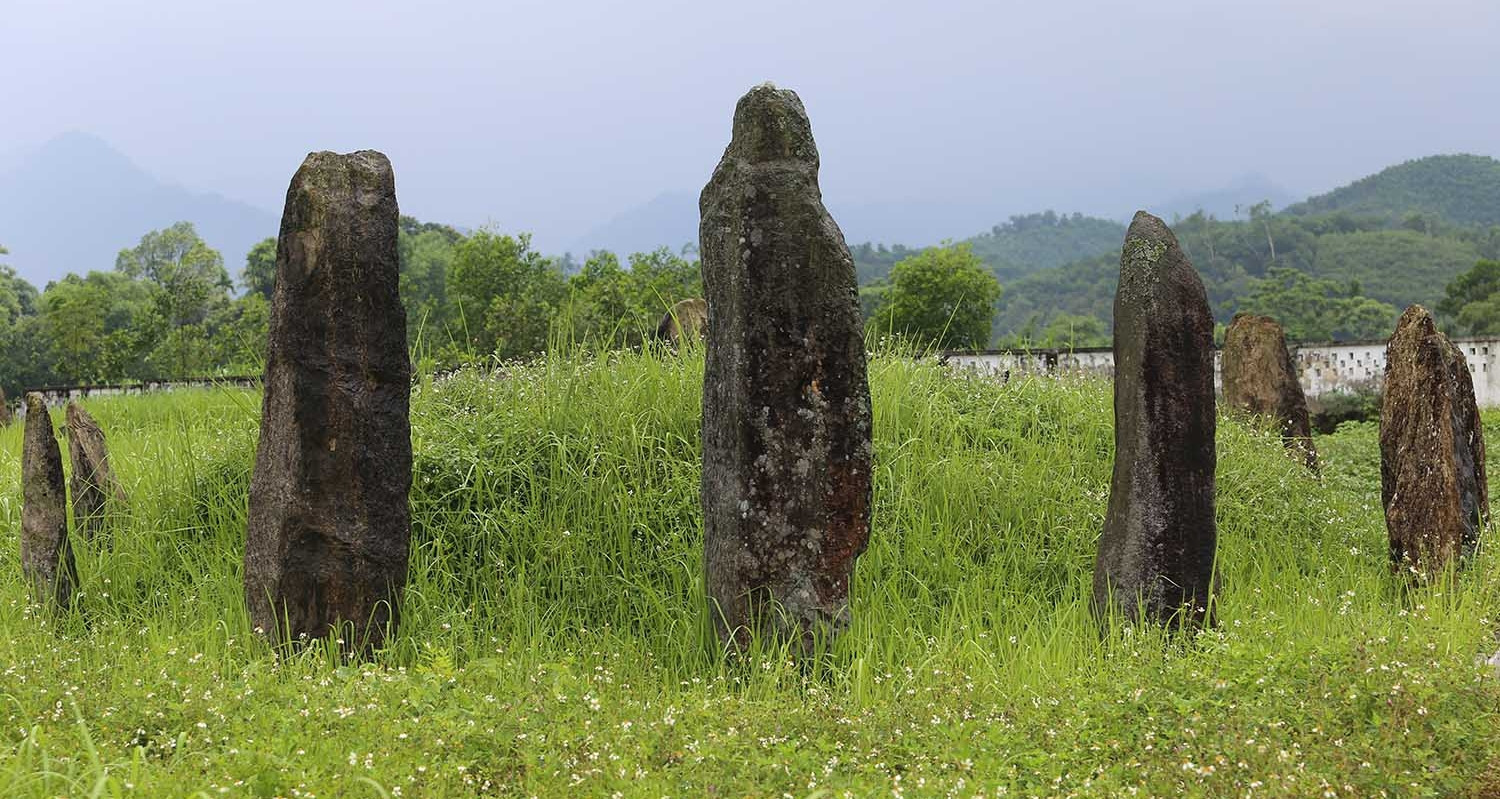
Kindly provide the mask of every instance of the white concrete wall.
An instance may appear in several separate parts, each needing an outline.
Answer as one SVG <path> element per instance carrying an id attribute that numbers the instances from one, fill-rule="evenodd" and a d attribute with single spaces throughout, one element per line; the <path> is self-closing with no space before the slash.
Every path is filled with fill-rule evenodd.
<path id="1" fill-rule="evenodd" d="M 1380 388 L 1384 377 L 1386 344 L 1381 340 L 1343 343 L 1306 345 L 1293 352 L 1305 394 L 1311 401 L 1333 392 Z M 946 354 L 946 361 L 954 366 L 1002 376 L 1061 372 L 1113 377 L 1113 353 L 1107 349 L 1087 349 L 1074 351 L 1040 350 L 1019 353 L 1006 351 L 956 352 Z M 1482 407 L 1500 406 L 1500 338 L 1453 338 L 1452 342 L 1465 354 L 1473 381 L 1477 403 Z M 1219 354 L 1215 354 L 1215 384 L 1221 387 Z"/>

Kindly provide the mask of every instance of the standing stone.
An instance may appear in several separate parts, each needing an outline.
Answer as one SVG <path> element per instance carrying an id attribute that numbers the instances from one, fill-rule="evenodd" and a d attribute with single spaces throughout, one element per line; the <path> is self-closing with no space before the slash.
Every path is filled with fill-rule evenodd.
<path id="1" fill-rule="evenodd" d="M 804 107 L 795 93 L 763 83 L 738 100 L 731 141 L 700 199 L 702 263 L 709 311 L 703 403 L 704 462 L 701 491 L 705 525 L 705 570 L 710 609 L 720 640 L 742 650 L 756 635 L 812 648 L 818 637 L 835 634 L 848 624 L 849 580 L 869 536 L 872 489 L 871 409 L 854 265 L 841 232 L 822 204 L 818 181 L 819 157 Z"/>
<path id="2" fill-rule="evenodd" d="M 77 580 L 76 569 L 68 535 L 65 483 L 61 453 L 47 409 L 41 394 L 33 392 L 25 395 L 26 413 L 23 435 L 22 479 L 23 497 L 21 533 L 21 557 L 22 569 L 36 599 L 63 609 L 70 608 Z"/>
<path id="3" fill-rule="evenodd" d="M 3 388 L 0 388 L 0 428 L 7 426 L 12 422 L 12 416 L 9 404 Z"/>
<path id="4" fill-rule="evenodd" d="M 1128 620 L 1200 624 L 1206 621 L 1212 590 L 1216 541 L 1215 510 L 1215 418 L 1213 320 L 1201 280 L 1172 233 L 1159 218 L 1138 211 L 1126 235 L 1114 308 L 1114 356 L 1115 456 L 1111 492 L 1094 575 L 1094 609 L 1098 615 L 1115 608 Z"/>
<path id="5" fill-rule="evenodd" d="M 661 318 L 656 333 L 656 338 L 676 348 L 684 339 L 701 338 L 705 332 L 707 317 L 707 303 L 702 298 L 692 298 L 679 301 Z"/>
<path id="6" fill-rule="evenodd" d="M 1488 521 L 1488 497 L 1484 441 L 1470 373 L 1462 352 L 1437 330 L 1430 312 L 1415 304 L 1404 312 L 1388 345 L 1380 428 L 1382 491 L 1393 569 L 1429 576 L 1441 571 L 1453 558 L 1472 554 Z"/>
<path id="7" fill-rule="evenodd" d="M 253 624 L 283 641 L 338 633 L 351 650 L 377 647 L 394 628 L 408 564 L 410 524 L 408 500 L 412 463 L 409 414 L 410 370 L 404 312 L 398 293 L 398 211 L 392 170 L 386 156 L 371 150 L 348 154 L 312 153 L 294 176 L 288 192 L 278 242 L 260 437 L 251 485 L 245 564 L 247 600 Z"/>
<path id="8" fill-rule="evenodd" d="M 94 418 L 75 402 L 69 402 L 66 409 L 66 422 L 72 471 L 70 482 L 74 524 L 86 541 L 92 541 L 105 528 L 105 519 L 109 503 L 123 504 L 125 497 L 109 463 L 104 434 Z"/>
<path id="9" fill-rule="evenodd" d="M 1230 407 L 1273 420 L 1278 426 L 1285 448 L 1303 461 L 1309 469 L 1317 469 L 1317 454 L 1311 438 L 1311 429 L 1306 401 L 1293 361 L 1286 345 L 1283 328 L 1273 318 L 1238 312 L 1227 329 L 1222 353 L 1223 383 L 1223 401 Z"/>

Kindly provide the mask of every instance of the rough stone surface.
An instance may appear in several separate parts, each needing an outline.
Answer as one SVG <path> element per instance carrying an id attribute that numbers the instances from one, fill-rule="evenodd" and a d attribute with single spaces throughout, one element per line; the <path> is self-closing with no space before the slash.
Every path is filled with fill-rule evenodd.
<path id="1" fill-rule="evenodd" d="M 36 599 L 62 609 L 70 608 L 77 581 L 77 574 L 68 534 L 65 485 L 61 453 L 47 408 L 39 394 L 26 394 L 27 410 L 23 435 L 22 480 L 23 500 L 21 523 L 21 555 L 22 569 Z"/>
<path id="2" fill-rule="evenodd" d="M 1235 315 L 1227 329 L 1222 354 L 1223 401 L 1227 406 L 1273 420 L 1279 428 L 1284 445 L 1311 469 L 1316 469 L 1318 464 L 1305 396 L 1299 380 L 1296 367 L 1286 346 L 1283 327 L 1272 318 L 1245 313 Z"/>
<path id="3" fill-rule="evenodd" d="M 1116 450 L 1110 497 L 1094 575 L 1094 606 L 1097 614 L 1117 609 L 1126 620 L 1205 623 L 1212 590 L 1215 549 L 1215 403 L 1213 357 L 1213 319 L 1201 280 L 1166 224 L 1148 213 L 1138 212 L 1126 234 L 1114 307 L 1114 349 L 1116 361 L 1114 396 Z"/>
<path id="4" fill-rule="evenodd" d="M 1471 379 L 1463 353 L 1436 329 L 1431 313 L 1415 304 L 1404 312 L 1388 345 L 1380 429 L 1382 491 L 1393 569 L 1429 576 L 1443 569 L 1450 561 L 1473 552 L 1488 521 L 1488 497 L 1484 441 Z"/>
<path id="5" fill-rule="evenodd" d="M 748 92 L 736 105 L 731 143 L 701 196 L 701 252 L 709 314 L 703 404 L 705 567 L 710 609 L 721 641 L 741 648 L 757 634 L 811 648 L 820 636 L 837 634 L 849 621 L 849 579 L 869 536 L 871 496 L 871 410 L 855 269 L 841 232 L 822 204 L 818 180 L 819 158 L 805 110 L 797 94 L 764 83 Z"/>
<path id="6" fill-rule="evenodd" d="M 398 211 L 392 170 L 384 154 L 365 150 L 345 155 L 323 152 L 310 154 L 290 183 L 279 237 L 260 437 L 251 485 L 245 566 L 247 600 L 254 625 L 282 640 L 323 637 L 337 629 L 348 648 L 381 646 L 387 626 L 393 629 L 408 566 L 410 525 L 408 500 L 412 462 L 409 416 L 410 372 L 403 308 L 398 293 Z"/>
<path id="7" fill-rule="evenodd" d="M 104 434 L 94 418 L 75 402 L 69 402 L 66 409 L 66 423 L 68 434 L 68 445 L 72 471 L 70 483 L 74 524 L 86 541 L 92 541 L 106 529 L 106 516 L 110 504 L 123 504 L 125 496 L 110 466 Z"/>
<path id="8" fill-rule="evenodd" d="M 702 337 L 706 329 L 707 315 L 707 302 L 699 297 L 678 301 L 661 319 L 656 332 L 656 338 L 676 346 L 685 338 Z"/>

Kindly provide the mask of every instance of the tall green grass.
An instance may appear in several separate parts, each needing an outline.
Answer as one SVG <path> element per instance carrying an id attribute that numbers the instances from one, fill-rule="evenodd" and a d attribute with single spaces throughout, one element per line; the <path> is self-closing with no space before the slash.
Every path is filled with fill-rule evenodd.
<path id="1" fill-rule="evenodd" d="M 1109 385 L 1068 379 L 997 382 L 953 375 L 935 363 L 886 354 L 871 361 L 877 464 L 873 536 L 852 584 L 854 624 L 812 668 L 773 650 L 726 662 L 705 641 L 698 498 L 701 353 L 574 356 L 421 382 L 413 394 L 413 553 L 399 637 L 371 662 L 347 662 L 331 647 L 280 657 L 248 629 L 239 564 L 260 401 L 250 392 L 223 390 L 91 401 L 130 499 L 115 520 L 113 552 L 79 544 L 80 610 L 57 618 L 28 603 L 18 564 L 20 426 L 0 431 L 0 761 L 0 795 L 512 796 L 923 795 L 1481 796 L 1498 785 L 1500 682 L 1475 660 L 1493 649 L 1500 581 L 1490 552 L 1454 579 L 1409 591 L 1387 574 L 1374 429 L 1356 424 L 1319 440 L 1327 466 L 1321 480 L 1299 468 L 1269 431 L 1224 418 L 1219 436 L 1220 627 L 1183 640 L 1136 628 L 1101 634 L 1088 611 L 1092 563 L 1107 498 L 1113 443 Z"/>

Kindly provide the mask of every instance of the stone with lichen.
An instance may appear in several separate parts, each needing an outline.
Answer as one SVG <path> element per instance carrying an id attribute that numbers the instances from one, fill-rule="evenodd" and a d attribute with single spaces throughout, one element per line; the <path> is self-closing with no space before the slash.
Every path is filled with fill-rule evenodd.
<path id="1" fill-rule="evenodd" d="M 701 248 L 708 312 L 703 411 L 704 462 L 701 491 L 705 528 L 705 570 L 710 609 L 721 642 L 741 649 L 756 637 L 790 642 L 806 651 L 848 625 L 850 575 L 869 537 L 871 496 L 871 409 L 854 265 L 840 230 L 823 205 L 818 182 L 819 156 L 803 105 L 795 93 L 766 84 L 754 88 L 737 102 L 731 142 L 701 197 Z"/>
<path id="2" fill-rule="evenodd" d="M 86 541 L 92 541 L 105 531 L 107 514 L 125 502 L 125 495 L 110 465 L 104 433 L 94 418 L 75 402 L 68 402 L 65 415 L 70 459 L 72 470 L 70 484 L 74 524 Z"/>
<path id="3" fill-rule="evenodd" d="M 403 310 L 398 291 L 398 210 L 390 162 L 379 152 L 363 151 L 345 155 L 323 152 L 310 154 L 291 181 L 278 240 L 260 437 L 251 485 L 245 563 L 246 595 L 253 623 L 279 640 L 326 637 L 337 632 L 347 650 L 379 647 L 395 626 L 408 566 L 410 527 L 408 499 L 412 465 L 409 408 L 411 374 Z"/>
<path id="4" fill-rule="evenodd" d="M 32 391 L 25 396 L 26 412 L 24 424 L 22 462 L 21 567 L 35 599 L 58 609 L 70 608 L 78 581 L 73 553 L 68 535 L 66 491 L 61 453 L 50 416 L 41 395 Z"/>
<path id="5" fill-rule="evenodd" d="M 677 348 L 684 340 L 700 339 L 705 332 L 707 317 L 707 304 L 703 298 L 691 298 L 678 301 L 664 314 L 659 323 L 656 332 L 656 339 Z"/>
<path id="6" fill-rule="evenodd" d="M 1428 578 L 1474 551 L 1488 522 L 1488 496 L 1483 433 L 1466 358 L 1437 328 L 1431 314 L 1419 304 L 1405 310 L 1388 344 L 1380 426 L 1382 493 L 1393 569 Z"/>
<path id="7" fill-rule="evenodd" d="M 1197 625 L 1209 620 L 1216 543 L 1215 508 L 1215 418 L 1213 320 L 1202 281 L 1169 228 L 1157 217 L 1139 211 L 1127 231 L 1114 307 L 1114 356 L 1115 455 L 1110 495 L 1094 573 L 1093 606 L 1101 617 L 1117 612 L 1128 621 Z"/>
<path id="8" fill-rule="evenodd" d="M 1230 408 L 1271 420 L 1275 424 L 1288 451 L 1303 461 L 1309 469 L 1317 469 L 1317 455 L 1312 439 L 1307 405 L 1294 362 L 1287 347 L 1283 327 L 1270 317 L 1238 312 L 1227 328 L 1222 352 L 1223 402 Z"/>

